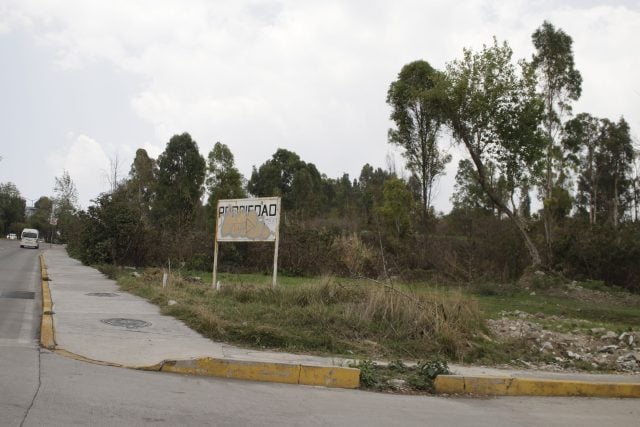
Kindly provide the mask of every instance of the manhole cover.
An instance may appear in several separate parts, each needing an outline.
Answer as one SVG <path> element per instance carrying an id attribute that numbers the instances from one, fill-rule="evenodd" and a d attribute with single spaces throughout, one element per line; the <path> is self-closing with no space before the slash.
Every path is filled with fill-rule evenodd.
<path id="1" fill-rule="evenodd" d="M 101 322 L 108 324 L 113 326 L 124 327 L 128 329 L 134 329 L 146 327 L 151 326 L 151 323 L 144 321 L 136 319 L 116 318 L 109 319 L 102 319 Z"/>
<path id="2" fill-rule="evenodd" d="M 119 296 L 118 294 L 105 292 L 91 292 L 93 293 L 88 293 L 84 295 L 90 296 L 103 297 L 114 297 Z"/>

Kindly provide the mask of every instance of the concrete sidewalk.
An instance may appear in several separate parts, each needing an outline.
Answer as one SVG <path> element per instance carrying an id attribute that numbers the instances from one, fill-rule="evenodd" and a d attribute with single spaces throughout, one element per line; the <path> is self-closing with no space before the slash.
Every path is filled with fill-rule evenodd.
<path id="1" fill-rule="evenodd" d="M 133 368 L 218 376 L 233 378 L 349 388 L 356 388 L 359 384 L 359 370 L 348 367 L 350 360 L 245 349 L 209 340 L 189 328 L 179 320 L 160 314 L 159 308 L 143 299 L 120 290 L 116 282 L 107 278 L 95 269 L 84 266 L 78 261 L 69 257 L 63 247 L 57 246 L 44 251 L 43 288 L 43 335 L 51 318 L 53 327 L 52 336 L 56 351 L 81 359 Z M 574 383 L 598 384 L 610 391 L 589 391 L 586 395 L 640 397 L 640 376 L 624 375 L 562 374 L 525 370 L 503 370 L 488 368 L 452 365 L 451 369 L 455 375 L 438 378 L 437 386 L 442 393 L 509 394 L 509 390 L 521 395 L 528 390 L 539 393 L 540 383 L 556 384 L 541 395 L 585 395 L 584 387 L 568 387 Z M 533 381 L 537 387 L 520 386 L 513 379 Z M 47 287 L 50 292 L 51 302 L 47 302 Z M 559 393 L 556 383 L 562 383 Z M 52 310 L 52 316 L 47 315 L 47 310 Z"/>

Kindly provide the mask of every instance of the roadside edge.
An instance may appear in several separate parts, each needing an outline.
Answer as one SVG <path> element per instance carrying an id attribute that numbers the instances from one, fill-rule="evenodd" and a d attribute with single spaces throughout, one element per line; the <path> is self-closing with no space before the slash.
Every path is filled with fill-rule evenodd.
<path id="1" fill-rule="evenodd" d="M 435 390 L 437 394 L 465 394 L 503 396 L 544 396 L 567 397 L 571 396 L 592 397 L 633 398 L 640 398 L 640 383 L 625 383 L 567 380 L 497 376 L 474 376 L 452 375 L 439 375 L 435 381 Z"/>
<path id="2" fill-rule="evenodd" d="M 42 293 L 42 315 L 40 341 L 41 346 L 63 356 L 85 362 L 103 365 L 150 371 L 166 372 L 234 379 L 295 384 L 354 389 L 359 387 L 360 369 L 332 366 L 312 366 L 308 365 L 267 362 L 245 361 L 226 358 L 222 359 L 208 357 L 189 360 L 166 360 L 156 365 L 139 367 L 135 366 L 125 366 L 109 362 L 90 359 L 57 347 L 53 319 L 53 304 L 49 284 L 49 278 L 44 255 L 40 254 L 41 281 Z"/>
<path id="3" fill-rule="evenodd" d="M 52 350 L 56 349 L 55 334 L 53 320 L 53 306 L 49 284 L 49 278 L 43 254 L 40 254 L 41 283 L 42 303 L 42 314 L 40 336 L 40 342 L 41 346 L 47 349 Z"/>

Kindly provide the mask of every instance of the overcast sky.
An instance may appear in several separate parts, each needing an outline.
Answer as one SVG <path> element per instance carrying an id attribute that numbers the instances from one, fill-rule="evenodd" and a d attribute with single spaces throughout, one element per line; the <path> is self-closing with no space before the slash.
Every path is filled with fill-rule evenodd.
<path id="1" fill-rule="evenodd" d="M 390 154 L 400 166 L 401 152 L 386 143 L 390 109 L 385 102 L 387 89 L 404 64 L 422 58 L 438 68 L 461 56 L 463 47 L 479 48 L 494 36 L 510 43 L 516 58 L 532 56 L 531 34 L 546 19 L 573 37 L 576 66 L 583 75 L 582 97 L 573 109 L 616 120 L 624 115 L 636 140 L 640 126 L 640 53 L 640 0 L 614 1 L 450 1 L 217 1 L 163 0 L 59 1 L 0 0 L 0 157 L 0 182 L 13 181 L 30 204 L 41 195 L 51 195 L 55 177 L 67 169 L 78 188 L 82 208 L 107 187 L 108 160 L 118 158 L 122 175 L 127 174 L 136 149 L 142 147 L 157 158 L 172 135 L 188 131 L 197 142 L 204 157 L 218 140 L 230 146 L 240 171 L 249 178 L 252 165 L 260 165 L 279 148 L 291 149 L 331 178 L 347 173 L 356 178 L 365 162 L 385 168 Z M 448 212 L 459 151 L 444 138 L 441 144 L 455 156 L 439 186 L 436 209 Z"/>

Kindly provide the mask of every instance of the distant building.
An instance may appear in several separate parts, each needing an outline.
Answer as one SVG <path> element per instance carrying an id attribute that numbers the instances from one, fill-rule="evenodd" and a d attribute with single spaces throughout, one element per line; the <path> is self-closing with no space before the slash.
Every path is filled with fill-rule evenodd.
<path id="1" fill-rule="evenodd" d="M 28 218 L 32 216 L 36 211 L 36 208 L 33 206 L 27 206 L 25 209 L 25 217 Z"/>

